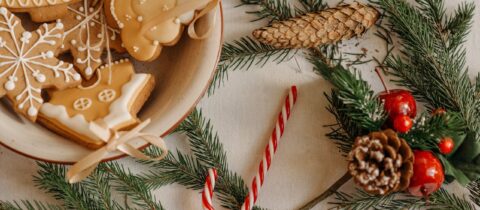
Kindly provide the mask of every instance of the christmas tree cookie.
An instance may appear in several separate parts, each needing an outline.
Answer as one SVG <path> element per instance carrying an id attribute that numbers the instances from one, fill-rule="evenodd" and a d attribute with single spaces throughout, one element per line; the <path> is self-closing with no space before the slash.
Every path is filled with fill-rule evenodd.
<path id="1" fill-rule="evenodd" d="M 67 6 L 69 11 L 62 19 L 65 27 L 64 42 L 60 50 L 60 53 L 70 51 L 73 57 L 74 64 L 85 79 L 90 79 L 94 74 L 94 70 L 98 68 L 102 63 L 101 56 L 105 49 L 110 50 L 110 48 L 114 49 L 117 51 L 124 51 L 119 34 L 119 30 L 111 27 L 106 24 L 106 21 L 103 8 L 104 0 L 82 0 L 81 2 Z"/>
<path id="2" fill-rule="evenodd" d="M 59 22 L 50 24 L 42 24 L 36 31 L 32 32 L 26 31 L 22 26 L 20 19 L 3 7 L 0 7 L 0 96 L 6 96 L 12 104 L 17 112 L 23 115 L 32 121 L 36 120 L 39 109 L 43 102 L 41 94 L 42 89 L 47 88 L 63 89 L 69 87 L 77 86 L 81 81 L 81 76 L 73 70 L 73 65 L 59 60 L 54 56 L 54 52 L 61 46 L 61 37 L 63 33 L 63 24 Z"/>
<path id="3" fill-rule="evenodd" d="M 5 1 L 0 0 L 0 6 L 5 7 L 14 12 L 25 12 L 30 14 L 31 18 L 34 22 L 46 22 L 53 21 L 64 16 L 67 12 L 67 8 L 68 4 L 74 3 L 80 0 L 3 0 Z"/>
<path id="4" fill-rule="evenodd" d="M 100 67 L 96 73 L 96 77 L 92 78 L 89 82 L 94 84 L 84 84 L 76 88 L 59 91 L 49 91 L 50 101 L 42 106 L 40 112 L 38 121 L 50 129 L 89 148 L 94 149 L 101 147 L 113 135 L 112 131 L 118 131 L 130 128 L 139 122 L 136 115 L 147 99 L 154 87 L 154 77 L 149 74 L 138 74 L 134 72 L 133 65 L 127 60 L 121 60 L 113 64 Z"/>
<path id="5" fill-rule="evenodd" d="M 116 21 L 116 25 L 121 29 L 121 35 L 124 46 L 131 56 L 142 61 L 150 61 L 156 59 L 159 55 L 163 46 L 171 46 L 176 44 L 180 38 L 185 25 L 189 25 L 195 15 L 195 10 L 201 9 L 211 1 L 209 0 L 188 1 L 184 0 L 110 0 L 109 12 Z"/>

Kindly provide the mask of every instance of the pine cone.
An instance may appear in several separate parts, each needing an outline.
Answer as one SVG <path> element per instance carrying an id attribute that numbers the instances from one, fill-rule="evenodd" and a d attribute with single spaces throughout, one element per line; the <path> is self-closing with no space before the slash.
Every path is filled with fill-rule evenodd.
<path id="1" fill-rule="evenodd" d="M 350 39 L 354 36 L 360 36 L 378 20 L 379 13 L 375 8 L 355 2 L 354 3 L 324 10 L 289 19 L 284 21 L 275 22 L 269 26 L 258 29 L 253 32 L 253 36 L 261 42 L 279 48 L 310 48 L 329 43 L 335 43 L 341 40 L 346 40 Z"/>
<path id="2" fill-rule="evenodd" d="M 405 190 L 409 185 L 410 179 L 413 174 L 413 165 L 414 157 L 411 149 L 404 139 L 399 138 L 393 130 L 389 129 L 383 131 L 370 133 L 368 136 L 357 137 L 353 148 L 348 157 L 349 162 L 348 169 L 350 173 L 354 178 L 354 181 L 368 193 L 383 195 L 393 192 Z"/>

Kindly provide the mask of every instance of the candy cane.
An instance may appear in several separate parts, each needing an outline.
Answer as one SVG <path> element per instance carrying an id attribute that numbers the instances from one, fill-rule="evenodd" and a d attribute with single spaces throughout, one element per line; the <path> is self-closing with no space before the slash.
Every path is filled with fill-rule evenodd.
<path id="1" fill-rule="evenodd" d="M 213 191 L 215 186 L 215 182 L 217 178 L 217 173 L 216 169 L 213 168 L 208 170 L 208 175 L 206 179 L 204 190 L 202 193 L 202 205 L 204 210 L 214 210 L 212 203 Z"/>
<path id="2" fill-rule="evenodd" d="M 255 177 L 252 181 L 249 193 L 246 198 L 242 206 L 241 210 L 251 210 L 256 201 L 258 196 L 259 188 L 263 185 L 266 174 L 270 167 L 273 156 L 277 149 L 278 141 L 284 132 L 285 125 L 291 114 L 291 110 L 296 103 L 297 95 L 297 90 L 296 86 L 291 86 L 289 93 L 285 100 L 285 103 L 280 114 L 279 115 L 274 129 L 273 130 L 272 135 L 266 148 L 263 157 L 262 161 L 260 162 L 259 169 Z"/>

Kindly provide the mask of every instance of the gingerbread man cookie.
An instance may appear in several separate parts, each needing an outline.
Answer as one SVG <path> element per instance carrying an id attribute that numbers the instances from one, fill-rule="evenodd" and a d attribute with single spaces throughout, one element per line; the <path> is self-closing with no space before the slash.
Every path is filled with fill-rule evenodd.
<path id="1" fill-rule="evenodd" d="M 63 24 L 59 22 L 51 24 L 43 24 L 34 32 L 25 31 L 21 23 L 20 19 L 11 13 L 5 7 L 0 7 L 0 96 L 6 95 L 13 105 L 16 111 L 26 117 L 31 121 L 35 121 L 40 107 L 43 102 L 41 94 L 41 90 L 45 88 L 50 88 L 63 89 L 69 87 L 77 86 L 81 81 L 81 76 L 73 69 L 73 65 L 59 60 L 55 57 L 54 52 L 61 46 L 61 37 L 63 33 Z"/>
<path id="2" fill-rule="evenodd" d="M 60 91 L 53 91 L 49 92 L 51 100 L 43 105 L 41 108 L 38 121 L 52 130 L 85 146 L 92 149 L 97 149 L 106 143 L 101 139 L 109 139 L 110 135 L 113 135 L 111 131 L 119 131 L 133 126 L 139 122 L 136 115 L 147 99 L 154 86 L 154 77 L 149 74 L 136 74 L 131 63 L 127 60 L 121 60 L 113 64 L 100 67 L 96 73 L 97 77 L 91 79 L 96 83 L 86 86 L 87 85 Z M 95 132 L 91 129 L 93 127 L 97 128 Z M 103 132 L 98 132 L 99 127 Z"/>
<path id="3" fill-rule="evenodd" d="M 110 0 L 110 13 L 116 21 L 116 25 L 121 29 L 121 35 L 124 46 L 131 56 L 142 61 L 150 61 L 156 59 L 159 55 L 163 46 L 171 46 L 177 43 L 184 28 L 184 26 L 190 24 L 195 15 L 195 11 L 203 8 L 213 0 Z"/>
<path id="4" fill-rule="evenodd" d="M 60 50 L 61 53 L 70 51 L 73 57 L 74 64 L 85 79 L 90 79 L 94 74 L 94 70 L 98 68 L 102 63 L 101 56 L 105 49 L 107 50 L 114 49 L 120 52 L 124 51 L 119 34 L 119 30 L 111 27 L 107 25 L 103 9 L 103 0 L 82 0 L 81 2 L 68 6 L 69 13 L 62 19 L 65 27 L 64 42 Z"/>
<path id="5" fill-rule="evenodd" d="M 64 16 L 67 12 L 67 8 L 68 4 L 74 3 L 80 0 L 0 0 L 0 6 L 5 7 L 9 9 L 14 12 L 25 12 L 29 13 L 31 17 L 34 22 L 47 22 L 55 20 Z"/>

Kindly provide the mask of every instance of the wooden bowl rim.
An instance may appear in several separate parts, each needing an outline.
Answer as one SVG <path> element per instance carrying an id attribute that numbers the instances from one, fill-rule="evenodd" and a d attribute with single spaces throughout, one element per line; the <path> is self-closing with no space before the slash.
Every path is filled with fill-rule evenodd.
<path id="1" fill-rule="evenodd" d="M 164 137 L 167 135 L 177 127 L 192 111 L 203 97 L 208 89 L 212 81 L 217 70 L 217 67 L 221 53 L 222 45 L 224 38 L 224 19 L 222 3 L 220 0 L 219 4 L 220 16 L 220 25 L 221 29 L 220 40 L 220 47 L 218 51 L 216 60 L 213 71 L 207 84 L 204 88 L 202 92 L 196 100 L 184 115 L 174 124 L 165 132 L 160 137 Z M 16 153 L 31 159 L 39 161 L 58 164 L 72 165 L 76 162 L 66 161 L 60 161 L 50 160 L 33 156 L 17 150 L 12 148 L 0 141 L 0 145 Z M 122 154 L 108 158 L 102 160 L 102 162 L 106 162 L 115 160 L 128 156 L 125 154 Z M 139 147 L 140 151 L 144 149 L 151 144 L 147 143 Z"/>

